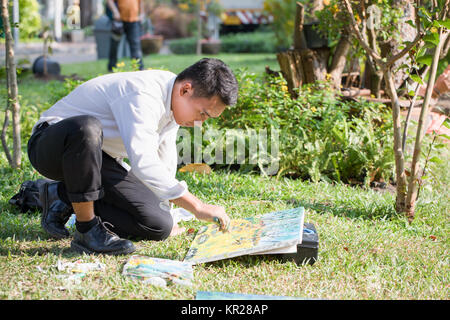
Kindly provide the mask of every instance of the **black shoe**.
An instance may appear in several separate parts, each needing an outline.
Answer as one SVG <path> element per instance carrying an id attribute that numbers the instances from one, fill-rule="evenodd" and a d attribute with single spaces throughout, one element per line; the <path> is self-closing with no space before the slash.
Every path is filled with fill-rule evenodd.
<path id="1" fill-rule="evenodd" d="M 42 205 L 41 224 L 42 228 L 53 237 L 57 239 L 68 238 L 70 234 L 65 225 L 70 217 L 74 212 L 72 206 L 68 205 L 59 198 L 57 190 L 58 188 L 58 182 L 51 182 L 43 185 L 40 191 L 39 199 Z"/>
<path id="2" fill-rule="evenodd" d="M 74 234 L 74 238 L 71 243 L 71 248 L 81 253 L 99 253 L 115 255 L 129 254 L 135 251 L 135 248 L 132 242 L 128 240 L 119 238 L 116 234 L 107 229 L 104 222 L 101 222 L 100 218 L 96 217 L 100 220 L 95 226 L 85 233 L 80 233 L 77 229 Z"/>

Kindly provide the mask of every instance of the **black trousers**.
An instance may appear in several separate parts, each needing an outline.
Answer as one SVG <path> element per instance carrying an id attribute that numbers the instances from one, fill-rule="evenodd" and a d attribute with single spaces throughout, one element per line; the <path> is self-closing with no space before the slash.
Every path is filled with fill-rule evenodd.
<path id="1" fill-rule="evenodd" d="M 139 21 L 137 22 L 123 22 L 124 32 L 130 48 L 130 52 L 131 58 L 136 59 L 139 64 L 139 70 L 143 70 L 144 68 L 140 38 L 141 34 L 141 26 Z M 108 70 L 111 71 L 113 67 L 115 67 L 117 63 L 118 48 L 121 40 L 116 40 L 111 36 L 110 42 L 110 46 L 108 66 Z"/>
<path id="2" fill-rule="evenodd" d="M 41 174 L 50 179 L 59 181 L 58 190 L 59 196 L 65 203 L 94 201 L 95 214 L 114 226 L 110 229 L 121 237 L 136 238 L 154 240 L 162 240 L 168 237 L 174 224 L 170 212 L 160 207 L 160 201 L 153 192 L 140 181 L 132 172 L 125 169 L 114 159 L 102 151 L 103 133 L 100 121 L 91 116 L 77 116 L 65 119 L 49 126 L 46 122 L 40 125 L 28 141 L 28 156 L 33 167 Z"/>

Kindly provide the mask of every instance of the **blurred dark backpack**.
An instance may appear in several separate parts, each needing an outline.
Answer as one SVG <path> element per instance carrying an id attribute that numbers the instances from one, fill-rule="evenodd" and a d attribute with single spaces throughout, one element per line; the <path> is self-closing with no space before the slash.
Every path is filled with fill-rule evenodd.
<path id="1" fill-rule="evenodd" d="M 29 211 L 35 212 L 36 211 L 42 211 L 42 206 L 39 197 L 40 192 L 39 191 L 44 184 L 53 181 L 48 179 L 39 179 L 35 181 L 29 180 L 22 183 L 19 192 L 10 199 L 9 202 L 10 204 L 18 206 L 21 213 L 25 213 Z"/>

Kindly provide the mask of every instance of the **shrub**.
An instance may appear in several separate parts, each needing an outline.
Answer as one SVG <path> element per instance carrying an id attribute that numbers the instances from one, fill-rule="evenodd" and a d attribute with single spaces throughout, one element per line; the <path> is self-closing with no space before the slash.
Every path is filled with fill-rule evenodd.
<path id="1" fill-rule="evenodd" d="M 41 30 L 41 17 L 39 11 L 39 4 L 37 0 L 19 0 L 20 14 L 20 23 L 19 21 L 20 37 L 24 39 L 32 38 L 37 36 Z"/>
<path id="2" fill-rule="evenodd" d="M 196 38 L 194 37 L 190 37 L 188 38 L 184 38 L 172 40 L 170 41 L 169 46 L 170 50 L 175 54 L 195 54 L 196 52 Z"/>
<path id="3" fill-rule="evenodd" d="M 264 13 L 273 17 L 273 21 L 270 25 L 274 32 L 277 43 L 280 46 L 288 48 L 292 45 L 293 34 L 295 25 L 296 1 L 286 0 L 264 0 Z M 306 0 L 300 0 L 300 2 L 305 4 Z M 307 10 L 304 11 L 308 12 Z"/>
<path id="4" fill-rule="evenodd" d="M 278 48 L 274 35 L 270 32 L 252 32 L 250 33 L 240 33 L 224 35 L 220 38 L 221 42 L 221 47 L 220 52 L 227 53 L 273 53 L 277 52 Z M 185 38 L 173 40 L 170 41 L 169 47 L 172 52 L 176 54 L 194 54 L 196 51 L 196 38 L 190 37 L 192 38 Z"/>
<path id="5" fill-rule="evenodd" d="M 266 129 L 268 133 L 275 128 L 279 133 L 279 164 L 278 177 L 287 175 L 315 181 L 340 181 L 345 183 L 362 182 L 368 183 L 373 180 L 383 179 L 388 181 L 393 175 L 392 125 L 389 110 L 383 105 L 370 102 L 360 102 L 344 101 L 335 95 L 330 84 L 326 82 L 303 86 L 299 91 L 299 97 L 296 101 L 288 95 L 286 82 L 282 77 L 260 76 L 242 70 L 236 73 L 240 86 L 239 98 L 236 105 L 225 110 L 220 118 L 208 120 L 201 129 L 205 131 L 212 128 L 223 129 L 242 129 L 242 131 L 232 133 L 238 135 L 237 140 L 245 141 L 245 165 L 238 166 L 239 170 L 247 171 L 260 169 L 265 165 L 261 162 L 250 164 L 254 155 L 249 149 L 249 129 L 259 130 Z M 222 136 L 218 139 L 206 139 L 202 140 L 204 150 L 214 149 L 216 143 L 223 143 L 226 130 L 221 130 Z M 231 165 L 216 165 L 216 167 L 222 167 Z M 269 147 L 268 154 L 272 153 Z"/>
<path id="6" fill-rule="evenodd" d="M 41 18 L 39 12 L 39 4 L 37 0 L 19 0 L 20 21 L 18 26 L 20 31 L 19 34 L 21 39 L 25 40 L 31 38 L 36 37 L 41 30 Z M 3 29 L 3 23 L 1 15 L 0 17 L 0 38 L 4 38 Z M 11 27 L 13 25 L 13 19 L 12 4 L 9 11 Z"/>
<path id="7" fill-rule="evenodd" d="M 250 33 L 240 33 L 225 35 L 221 37 L 222 44 L 221 45 L 221 52 L 230 53 L 273 53 L 277 52 L 277 46 L 275 38 L 273 33 L 265 32 L 254 32 Z"/>

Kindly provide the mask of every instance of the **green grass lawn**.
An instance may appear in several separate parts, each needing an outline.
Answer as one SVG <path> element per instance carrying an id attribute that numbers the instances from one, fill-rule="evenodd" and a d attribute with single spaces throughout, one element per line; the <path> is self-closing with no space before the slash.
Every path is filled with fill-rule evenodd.
<path id="1" fill-rule="evenodd" d="M 298 266 L 292 262 L 282 262 L 266 257 L 247 256 L 194 266 L 194 282 L 192 287 L 170 286 L 166 288 L 159 288 L 126 278 L 121 273 L 127 257 L 77 255 L 70 248 L 70 240 L 53 240 L 41 229 L 39 213 L 21 214 L 8 203 L 23 181 L 40 177 L 29 164 L 25 147 L 32 126 L 49 99 L 56 82 L 43 83 L 29 77 L 21 81 L 23 132 L 23 169 L 15 171 L 9 168 L 4 153 L 0 153 L 0 274 L 0 299 L 194 299 L 197 291 L 214 291 L 291 296 L 324 299 L 449 299 L 449 208 L 448 184 L 450 180 L 448 160 L 442 164 L 439 183 L 429 184 L 422 188 L 415 219 L 410 225 L 404 217 L 396 215 L 394 208 L 395 196 L 386 190 L 367 190 L 340 184 L 316 183 L 291 179 L 279 179 L 252 174 L 242 174 L 226 171 L 214 171 L 209 175 L 178 173 L 178 178 L 186 181 L 191 191 L 204 201 L 223 205 L 232 218 L 246 217 L 301 206 L 306 208 L 305 222 L 314 222 L 320 237 L 319 259 L 315 264 Z M 194 235 L 186 233 L 162 242 L 136 241 L 137 253 L 155 257 L 182 260 L 187 252 Z M 106 265 L 105 272 L 89 274 L 78 284 L 68 285 L 58 277 L 57 261 L 61 259 L 72 262 L 81 259 L 85 262 L 99 261 Z M 275 55 L 220 55 L 231 67 L 250 66 L 257 72 L 262 72 L 266 64 L 277 70 Z M 151 56 L 147 66 L 151 67 L 166 66 L 175 73 L 196 60 L 198 56 Z M 103 68 L 104 61 L 62 67 L 64 74 L 73 73 L 95 75 L 94 67 Z M 181 225 L 197 230 L 205 223 L 191 220 Z"/>
<path id="2" fill-rule="evenodd" d="M 252 72 L 264 72 L 265 66 L 269 66 L 272 70 L 279 70 L 279 68 L 275 54 L 232 54 L 222 53 L 222 54 L 211 56 L 198 56 L 194 54 L 182 55 L 165 55 L 155 54 L 144 56 L 144 68 L 163 69 L 178 73 L 188 66 L 194 63 L 203 57 L 210 57 L 219 58 L 229 65 L 234 70 L 238 68 L 247 68 Z M 74 73 L 83 78 L 89 78 L 101 74 L 107 73 L 107 59 L 102 59 L 93 62 L 89 62 L 69 64 L 61 66 L 61 73 L 65 75 L 70 75 Z M 122 59 L 121 61 L 129 62 L 129 59 Z"/>

